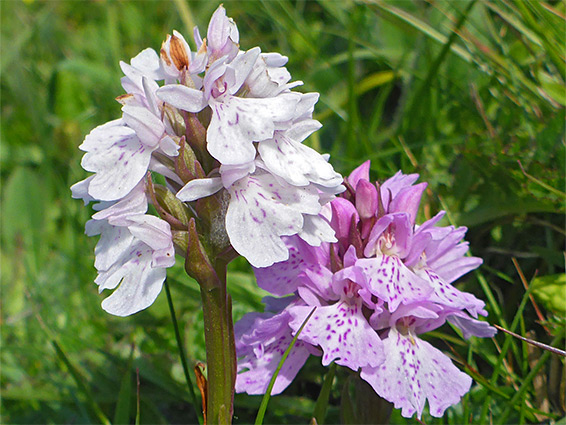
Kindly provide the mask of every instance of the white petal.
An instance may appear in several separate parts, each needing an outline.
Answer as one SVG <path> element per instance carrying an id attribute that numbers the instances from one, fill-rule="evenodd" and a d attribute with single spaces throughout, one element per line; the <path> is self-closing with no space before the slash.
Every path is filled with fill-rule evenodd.
<path id="1" fill-rule="evenodd" d="M 151 148 L 156 148 L 165 130 L 165 128 L 161 120 L 152 113 L 146 108 L 127 105 L 122 107 L 124 122 L 131 128 L 135 130 L 136 134 L 142 143 Z"/>
<path id="2" fill-rule="evenodd" d="M 158 100 L 156 96 L 156 92 L 159 86 L 154 80 L 151 80 L 144 76 L 142 79 L 142 83 L 145 95 L 147 105 L 150 111 L 156 116 L 160 116 L 160 111 L 158 105 Z"/>
<path id="3" fill-rule="evenodd" d="M 288 129 L 285 133 L 286 137 L 296 142 L 301 142 L 305 139 L 310 135 L 322 127 L 322 125 L 319 121 L 312 119 L 307 119 L 294 123 L 292 127 Z M 322 155 L 325 160 L 328 161 L 328 159 Z"/>
<path id="4" fill-rule="evenodd" d="M 96 173 L 91 181 L 88 189 L 89 195 L 96 199 L 107 201 L 117 200 L 128 194 L 144 176 L 148 169 L 152 151 L 141 142 L 132 129 L 122 125 L 120 121 L 113 121 L 95 128 L 86 138 L 79 148 L 87 152 L 80 163 L 84 169 Z"/>
<path id="5" fill-rule="evenodd" d="M 153 156 L 152 156 L 150 161 L 149 168 L 151 171 L 155 171 L 163 176 L 168 178 L 182 186 L 184 183 L 176 173 L 174 170 L 172 170 Z"/>
<path id="6" fill-rule="evenodd" d="M 144 215 L 148 207 L 147 197 L 145 193 L 145 182 L 141 181 L 127 196 L 110 206 L 103 205 L 106 208 L 98 208 L 102 204 L 97 204 L 94 208 L 100 210 L 92 216 L 94 220 L 103 220 L 108 219 L 111 225 L 127 225 L 129 216 Z"/>
<path id="7" fill-rule="evenodd" d="M 102 308 L 109 313 L 118 316 L 125 316 L 133 314 L 150 306 L 156 299 L 161 289 L 166 276 L 166 269 L 162 268 L 152 268 L 152 250 L 147 245 L 141 243 L 134 245 L 130 261 L 122 265 L 117 273 L 122 276 L 120 286 L 107 298 L 102 303 Z"/>
<path id="8" fill-rule="evenodd" d="M 229 88 L 229 93 L 233 95 L 240 89 L 245 80 L 248 76 L 257 60 L 260 53 L 260 47 L 255 47 L 238 56 L 228 65 L 233 68 L 235 72 L 234 73 L 235 78 L 233 82 Z"/>
<path id="9" fill-rule="evenodd" d="M 298 99 L 295 93 L 286 93 L 270 99 L 240 98 L 229 96 L 222 96 L 219 100 L 211 99 L 212 117 L 207 133 L 208 149 L 212 156 L 219 160 L 223 164 L 240 164 L 252 161 L 255 157 L 256 152 L 252 142 L 265 140 L 271 138 L 276 128 L 276 122 L 288 121 L 293 118 Z"/>
<path id="10" fill-rule="evenodd" d="M 236 181 L 254 172 L 256 168 L 255 160 L 250 162 L 242 164 L 234 165 L 230 165 L 222 164 L 220 168 L 220 172 L 222 180 L 223 185 L 227 188 L 231 186 Z"/>
<path id="11" fill-rule="evenodd" d="M 276 132 L 274 138 L 260 142 L 258 148 L 262 159 L 269 170 L 275 174 L 283 178 L 291 184 L 299 186 L 303 186 L 307 185 L 311 182 L 322 186 L 335 188 L 340 185 L 342 181 L 341 175 L 335 172 L 332 166 L 317 152 L 313 149 L 307 146 L 289 139 L 283 132 Z"/>
<path id="12" fill-rule="evenodd" d="M 267 173 L 263 175 L 246 177 L 235 183 L 229 190 L 231 197 L 226 217 L 226 229 L 235 250 L 246 258 L 254 267 L 265 267 L 288 258 L 288 251 L 280 236 L 297 234 L 303 228 L 303 214 L 318 214 L 320 207 L 317 190 L 311 187 L 302 188 L 280 185 L 275 178 Z"/>
<path id="13" fill-rule="evenodd" d="M 167 249 L 171 244 L 171 239 L 172 241 L 170 226 L 167 222 L 155 216 L 149 215 L 138 215 L 130 218 L 131 223 L 128 227 L 133 236 L 144 242 L 154 250 Z"/>
<path id="14" fill-rule="evenodd" d="M 145 76 L 154 80 L 158 80 L 163 79 L 163 72 L 161 68 L 160 60 L 157 54 L 152 48 L 147 48 L 142 51 L 135 57 L 130 60 L 131 66 L 138 70 Z"/>
<path id="15" fill-rule="evenodd" d="M 75 184 L 70 188 L 72 192 L 72 198 L 77 199 L 82 199 L 85 206 L 90 202 L 96 200 L 88 194 L 88 188 L 92 179 L 95 177 L 91 176 Z"/>
<path id="16" fill-rule="evenodd" d="M 304 223 L 303 228 L 299 234 L 300 238 L 312 246 L 319 246 L 323 242 L 337 242 L 334 231 L 328 222 L 319 215 L 304 215 Z"/>
<path id="17" fill-rule="evenodd" d="M 166 155 L 172 157 L 178 156 L 179 145 L 170 137 L 170 136 L 166 135 L 160 140 L 159 145 L 159 147 L 162 152 Z"/>
<path id="18" fill-rule="evenodd" d="M 194 113 L 199 112 L 206 107 L 207 103 L 203 93 L 201 91 L 181 85 L 172 85 L 174 84 L 164 86 L 157 90 L 157 96 L 163 101 L 177 108 Z"/>
<path id="19" fill-rule="evenodd" d="M 219 191 L 223 187 L 221 178 L 217 177 L 211 178 L 196 179 L 189 182 L 177 193 L 176 197 L 182 201 L 186 202 L 195 201 L 195 200 L 209 196 Z"/>
<path id="20" fill-rule="evenodd" d="M 126 227 L 117 226 L 113 226 L 104 221 L 100 221 L 90 220 L 86 226 L 88 236 L 99 233 L 102 235 L 95 248 L 95 267 L 100 273 L 109 270 L 116 262 L 120 263 L 129 252 L 134 241 L 134 238 Z M 115 284 L 109 286 L 103 285 L 102 288 L 113 288 L 118 282 L 113 283 Z"/>

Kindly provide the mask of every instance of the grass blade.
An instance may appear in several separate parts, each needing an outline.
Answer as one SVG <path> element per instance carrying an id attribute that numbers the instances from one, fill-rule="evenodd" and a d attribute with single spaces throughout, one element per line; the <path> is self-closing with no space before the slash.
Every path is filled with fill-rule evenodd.
<path id="1" fill-rule="evenodd" d="M 295 344 L 300 334 L 307 323 L 314 313 L 317 307 L 314 307 L 310 313 L 306 318 L 297 332 L 293 338 L 289 346 L 283 355 L 271 379 L 266 391 L 264 395 L 256 416 L 255 425 L 262 425 L 265 414 L 267 407 L 275 381 L 285 361 Z"/>
<path id="2" fill-rule="evenodd" d="M 184 373 L 195 413 L 200 424 L 204 422 L 199 412 L 199 405 L 195 394 L 190 375 L 183 343 L 179 329 L 175 311 L 169 287 L 167 279 L 165 280 L 164 285 L 166 293 L 168 304 L 175 333 L 176 340 L 179 351 L 179 354 Z"/>
<path id="3" fill-rule="evenodd" d="M 329 370 L 325 377 L 319 396 L 316 403 L 315 409 L 313 415 L 316 420 L 317 424 L 322 425 L 324 424 L 325 417 L 329 399 L 330 393 L 335 375 L 336 369 L 336 365 L 333 361 L 330 366 Z"/>

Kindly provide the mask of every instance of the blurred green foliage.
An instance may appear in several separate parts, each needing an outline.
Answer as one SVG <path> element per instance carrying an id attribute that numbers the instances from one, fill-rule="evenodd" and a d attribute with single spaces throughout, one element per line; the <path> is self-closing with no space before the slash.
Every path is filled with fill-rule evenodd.
<path id="1" fill-rule="evenodd" d="M 479 1 L 299 1 L 226 1 L 227 12 L 238 23 L 242 48 L 258 47 L 288 55 L 291 75 L 305 82 L 302 90 L 322 93 L 315 115 L 325 126 L 305 143 L 332 154 L 332 164 L 345 175 L 366 159 L 372 159 L 372 177 L 382 180 L 399 170 L 419 173 L 429 184 L 422 219 L 446 208 L 451 223 L 468 226 L 471 251 L 486 261 L 479 272 L 462 280 L 461 287 L 487 300 L 491 321 L 530 338 L 564 347 L 564 280 L 565 144 L 564 140 L 565 62 L 564 1 Z M 93 127 L 120 116 L 120 105 L 112 99 L 121 94 L 119 60 L 127 61 L 147 46 L 158 50 L 166 34 L 177 28 L 189 38 L 195 23 L 204 31 L 216 2 L 93 1 L 1 1 L 1 220 L 2 338 L 1 365 L 2 423 L 64 423 L 133 422 L 138 412 L 140 423 L 195 423 L 164 294 L 147 310 L 128 318 L 114 318 L 101 311 L 94 281 L 93 250 L 96 241 L 82 233 L 90 211 L 70 196 L 69 186 L 87 176 L 80 166 L 79 143 Z M 494 340 L 464 340 L 447 325 L 429 338 L 475 378 L 476 384 L 458 407 L 450 408 L 442 421 L 425 415 L 426 423 L 551 422 L 564 416 L 565 361 L 501 334 Z M 270 401 L 265 423 L 306 423 L 312 417 L 326 371 L 318 358 L 311 358 L 291 387 Z M 178 265 L 168 276 L 190 364 L 205 360 L 199 290 Z M 255 287 L 252 273 L 243 260 L 234 262 L 228 279 L 236 318 L 260 307 L 261 291 Z M 341 393 L 354 405 L 357 397 L 344 386 L 353 375 L 339 367 L 329 394 L 325 423 L 339 423 Z M 237 394 L 235 424 L 253 421 L 260 398 Z M 537 310 L 525 289 L 534 276 L 532 292 L 540 303 Z M 394 411 L 391 423 L 411 423 Z M 526 278 L 522 285 L 513 257 Z"/>

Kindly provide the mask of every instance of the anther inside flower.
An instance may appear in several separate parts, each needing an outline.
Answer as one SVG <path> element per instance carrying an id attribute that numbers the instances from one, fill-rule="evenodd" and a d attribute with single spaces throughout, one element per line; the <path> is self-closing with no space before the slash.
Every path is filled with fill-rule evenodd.
<path id="1" fill-rule="evenodd" d="M 259 286 L 275 295 L 291 294 L 290 301 L 264 314 L 274 320 L 284 317 L 293 317 L 285 331 L 288 339 L 295 335 L 314 306 L 316 310 L 298 337 L 302 352 L 310 345 L 311 353 L 321 349 L 323 366 L 333 361 L 360 374 L 380 396 L 393 403 L 407 418 L 415 414 L 420 418 L 427 400 L 431 416 L 441 416 L 447 407 L 458 402 L 471 386 L 471 378 L 454 366 L 448 357 L 418 336 L 437 328 L 448 320 L 462 331 L 465 338 L 472 336 L 490 337 L 496 330 L 475 317 L 487 314 L 482 301 L 455 288 L 452 281 L 481 264 L 481 259 L 464 256 L 469 246 L 462 241 L 466 228 L 437 227 L 443 212 L 420 225 L 415 224 L 422 193 L 426 184 L 414 184 L 418 176 L 399 173 L 378 186 L 369 182 L 369 161 L 356 168 L 346 180 L 347 191 L 333 201 L 325 210 L 338 241 L 314 246 L 301 243 L 297 236 L 286 238 L 291 254 L 290 260 L 255 270 Z M 237 341 L 253 341 L 254 351 L 238 350 L 240 360 L 237 390 L 255 394 L 265 390 L 271 376 L 268 372 L 281 357 L 276 355 L 267 361 L 262 354 L 272 343 L 272 329 L 262 323 L 255 323 L 253 328 L 245 326 L 246 316 L 237 327 Z M 297 371 L 286 369 L 278 382 L 291 382 Z M 247 386 L 246 382 L 251 379 L 254 383 L 253 388 Z M 286 386 L 279 384 L 276 394 Z M 250 339 L 251 335 L 264 335 Z"/>
<path id="2" fill-rule="evenodd" d="M 103 220 L 95 213 L 93 220 L 101 222 L 94 226 L 102 236 L 96 250 L 99 289 L 117 289 L 112 296 L 112 306 L 107 302 L 103 305 L 110 313 L 124 315 L 135 313 L 151 304 L 159 292 L 165 276 L 165 271 L 174 261 L 151 262 L 137 288 L 132 276 L 139 272 L 131 261 L 137 250 L 128 249 L 148 239 L 146 235 L 158 230 L 165 236 L 168 251 L 187 256 L 191 229 L 202 243 L 190 245 L 204 251 L 200 258 L 223 258 L 228 261 L 240 253 L 255 267 L 263 267 L 289 258 L 289 249 L 281 238 L 294 235 L 312 246 L 335 241 L 334 231 L 323 214 L 323 206 L 344 189 L 341 176 L 335 172 L 325 157 L 303 144 L 304 139 L 322 126 L 311 117 L 319 94 L 291 91 L 302 82 L 290 82 L 291 76 L 284 66 L 288 59 L 277 53 L 262 53 L 259 47 L 240 51 L 238 27 L 220 5 L 212 17 L 204 40 L 196 28 L 193 36 L 198 51 L 193 52 L 183 35 L 175 31 L 163 42 L 159 54 L 148 47 L 128 63 L 119 63 L 125 75 L 121 81 L 126 94 L 117 98 L 122 105 L 122 117 L 93 129 L 80 147 L 85 153 L 82 162 L 83 168 L 95 174 L 73 186 L 73 197 L 89 202 L 100 201 L 94 208 L 108 211 Z M 119 222 L 114 213 L 135 191 L 146 194 L 144 205 Z M 103 276 L 114 271 L 121 277 L 110 285 L 100 283 Z M 120 258 L 113 262 L 114 244 L 125 245 Z M 160 216 L 153 219 L 146 213 L 148 202 L 152 203 Z M 154 247 L 150 242 L 147 254 L 151 256 L 164 247 Z M 130 296 L 139 292 L 144 300 Z"/>

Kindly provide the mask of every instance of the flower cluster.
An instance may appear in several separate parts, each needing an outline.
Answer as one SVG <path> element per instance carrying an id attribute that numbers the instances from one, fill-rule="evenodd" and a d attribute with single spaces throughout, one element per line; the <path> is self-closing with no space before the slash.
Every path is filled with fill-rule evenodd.
<path id="1" fill-rule="evenodd" d="M 235 327 L 238 364 L 237 391 L 252 394 L 263 394 L 285 350 L 311 311 L 316 310 L 304 328 L 276 380 L 273 393 L 279 393 L 291 382 L 310 354 L 321 355 L 323 366 L 333 362 L 359 372 L 380 396 L 402 409 L 402 416 L 410 417 L 416 412 L 419 418 L 428 399 L 431 415 L 438 417 L 451 405 L 457 403 L 471 386 L 471 378 L 453 365 L 449 358 L 417 335 L 437 328 L 448 321 L 461 330 L 465 339 L 470 336 L 491 337 L 496 330 L 478 319 L 478 315 L 487 315 L 482 301 L 454 287 L 452 282 L 481 264 L 481 259 L 465 256 L 469 244 L 461 241 L 467 229 L 437 226 L 443 212 L 419 226 L 415 222 L 425 183 L 414 184 L 419 175 L 405 175 L 400 172 L 380 185 L 369 183 L 369 160 L 356 169 L 346 180 L 347 191 L 324 209 L 339 241 L 312 247 L 296 236 L 285 239 L 290 251 L 289 260 L 255 270 L 259 286 L 276 296 L 293 295 L 280 298 L 268 298 L 265 313 L 248 313 Z"/>
<path id="2" fill-rule="evenodd" d="M 258 268 L 288 259 L 288 250 L 281 237 L 295 235 L 313 246 L 335 241 L 334 231 L 321 215 L 322 207 L 344 189 L 341 177 L 322 155 L 301 143 L 321 125 L 311 117 L 318 98 L 317 92 L 304 94 L 290 90 L 302 82 L 290 82 L 291 76 L 284 66 L 288 58 L 276 53 L 262 53 L 258 47 L 245 51 L 239 50 L 239 31 L 221 5 L 212 16 L 205 40 L 195 27 L 194 37 L 198 51 L 193 52 L 182 35 L 175 31 L 163 43 L 159 55 L 152 49 L 145 49 L 128 63 L 120 63 L 124 76 L 121 81 L 126 93 L 117 99 L 122 105 L 122 117 L 93 129 L 79 148 L 85 152 L 82 163 L 84 169 L 95 174 L 72 186 L 73 197 L 83 199 L 86 204 L 96 200 L 95 213 L 85 228 L 88 235 L 102 235 L 95 251 L 99 290 L 119 288 L 103 302 L 103 309 L 118 316 L 132 314 L 150 305 L 159 293 L 168 267 L 174 265 L 174 250 L 185 257 L 189 244 L 189 223 L 193 220 L 205 247 L 211 255 L 232 258 L 237 252 Z M 149 203 L 153 204 L 160 218 L 146 214 Z"/>

